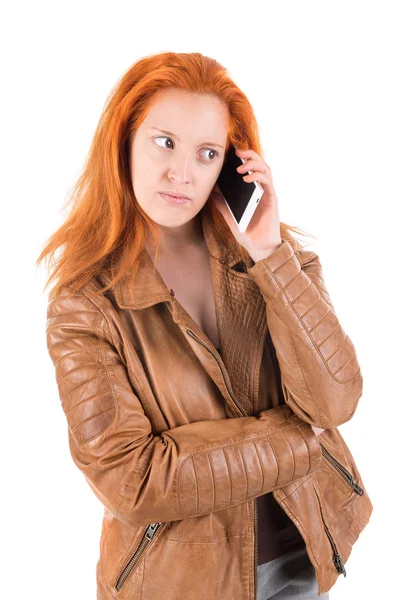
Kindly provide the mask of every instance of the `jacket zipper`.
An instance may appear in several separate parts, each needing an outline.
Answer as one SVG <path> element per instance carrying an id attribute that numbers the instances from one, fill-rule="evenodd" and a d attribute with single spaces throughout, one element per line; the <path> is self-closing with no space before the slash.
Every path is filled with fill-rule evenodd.
<path id="1" fill-rule="evenodd" d="M 356 492 L 361 496 L 364 494 L 364 490 L 361 487 L 354 479 L 350 472 L 336 459 L 332 456 L 324 446 L 320 443 L 322 451 L 323 457 L 331 463 L 336 469 L 339 473 Z"/>
<path id="2" fill-rule="evenodd" d="M 231 397 L 240 412 L 243 416 L 248 416 L 247 413 L 243 411 L 234 393 L 230 383 L 229 376 L 223 363 L 219 355 L 214 352 L 213 349 L 204 342 L 191 330 L 187 329 L 187 333 L 197 341 L 211 353 L 217 361 L 223 375 L 226 386 Z M 257 580 L 258 572 L 257 574 L 258 560 L 258 513 L 257 498 L 253 499 L 254 513 L 254 599 L 256 600 L 257 594 Z"/>
<path id="3" fill-rule="evenodd" d="M 119 592 L 128 576 L 132 571 L 136 565 L 139 559 L 145 550 L 149 545 L 154 537 L 157 530 L 161 527 L 160 531 L 165 527 L 166 523 L 158 523 L 150 524 L 146 529 L 139 545 L 120 574 L 116 583 L 115 588 Z"/>
<path id="4" fill-rule="evenodd" d="M 243 416 L 249 416 L 243 410 L 240 405 L 234 393 L 230 383 L 229 376 L 223 363 L 219 355 L 214 352 L 211 347 L 204 342 L 191 330 L 187 329 L 187 333 L 197 341 L 209 351 L 214 357 L 217 361 L 222 373 L 227 388 L 232 399 L 240 412 Z"/>
<path id="5" fill-rule="evenodd" d="M 337 549 L 336 545 L 328 528 L 326 524 L 323 516 L 321 504 L 319 496 L 313 483 L 312 483 L 318 502 L 321 516 L 326 534 L 328 538 L 334 553 L 333 556 L 333 561 L 338 572 L 343 574 L 346 578 L 346 572 L 342 558 Z"/>

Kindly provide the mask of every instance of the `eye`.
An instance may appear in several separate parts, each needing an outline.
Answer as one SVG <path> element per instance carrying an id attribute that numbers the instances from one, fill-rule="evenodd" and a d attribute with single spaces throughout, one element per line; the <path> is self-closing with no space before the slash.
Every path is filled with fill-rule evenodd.
<path id="1" fill-rule="evenodd" d="M 215 150 L 210 148 L 211 149 L 205 149 L 206 152 L 210 152 L 216 157 L 220 154 Z M 211 162 L 212 162 L 216 159 L 214 159 Z M 211 161 L 207 161 L 209 162 Z"/>
<path id="2" fill-rule="evenodd" d="M 211 148 L 206 148 L 205 151 L 208 152 L 212 153 L 214 156 L 214 157 L 218 157 L 219 155 L 219 153 L 215 150 Z M 168 140 L 173 143 L 171 139 L 172 138 L 170 138 L 166 136 L 158 136 L 153 139 L 156 140 L 160 139 L 163 140 Z M 214 162 L 216 158 L 212 158 L 212 160 L 208 160 L 205 162 Z M 171 149 L 170 145 L 167 149 Z M 166 146 L 162 146 L 165 148 L 166 148 Z M 157 145 L 160 145 L 157 143 L 156 141 Z"/>
<path id="3" fill-rule="evenodd" d="M 164 136 L 156 136 L 158 137 L 154 138 L 155 140 L 160 139 L 166 139 L 172 141 L 171 138 Z"/>

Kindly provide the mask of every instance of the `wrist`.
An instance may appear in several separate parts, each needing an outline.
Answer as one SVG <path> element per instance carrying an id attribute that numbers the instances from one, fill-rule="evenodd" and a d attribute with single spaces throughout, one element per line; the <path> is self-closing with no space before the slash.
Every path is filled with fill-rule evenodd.
<path id="1" fill-rule="evenodd" d="M 249 252 L 250 255 L 255 264 L 256 263 L 261 260 L 268 257 L 269 256 L 282 245 L 283 241 L 281 239 L 281 242 L 273 246 L 255 251 Z"/>

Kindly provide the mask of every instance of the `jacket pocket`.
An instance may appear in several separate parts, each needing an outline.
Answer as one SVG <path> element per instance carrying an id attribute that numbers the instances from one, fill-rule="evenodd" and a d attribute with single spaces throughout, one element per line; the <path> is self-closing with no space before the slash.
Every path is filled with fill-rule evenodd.
<path id="1" fill-rule="evenodd" d="M 343 478 L 348 484 L 352 488 L 361 496 L 364 494 L 364 491 L 359 484 L 355 481 L 353 476 L 323 445 L 320 441 L 320 444 L 323 458 L 329 462 Z"/>
<path id="2" fill-rule="evenodd" d="M 339 573 L 343 573 L 344 577 L 346 577 L 346 571 L 341 556 L 338 551 L 337 547 L 334 541 L 331 533 L 326 523 L 323 513 L 320 499 L 319 495 L 314 485 L 314 483 L 312 480 L 312 484 L 314 491 L 317 498 L 321 517 L 323 523 L 324 529 L 329 541 L 333 551 L 333 561 L 336 568 Z"/>
<path id="3" fill-rule="evenodd" d="M 138 545 L 134 551 L 130 556 L 127 562 L 119 574 L 115 586 L 116 591 L 120 591 L 127 578 L 137 566 L 139 560 L 148 549 L 154 540 L 156 532 L 158 531 L 158 536 L 168 523 L 158 523 L 147 525 Z"/>

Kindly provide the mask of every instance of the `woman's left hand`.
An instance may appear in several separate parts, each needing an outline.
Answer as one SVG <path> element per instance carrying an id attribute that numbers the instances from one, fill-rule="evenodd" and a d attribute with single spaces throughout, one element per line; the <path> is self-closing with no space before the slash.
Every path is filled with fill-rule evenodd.
<path id="1" fill-rule="evenodd" d="M 282 244 L 277 196 L 273 187 L 271 171 L 269 167 L 259 154 L 252 150 L 236 151 L 237 156 L 245 158 L 246 162 L 238 167 L 238 172 L 243 174 L 252 169 L 252 174 L 246 174 L 243 181 L 248 182 L 258 181 L 264 192 L 245 232 L 240 233 L 237 226 L 216 183 L 211 194 L 212 200 L 226 221 L 237 241 L 248 251 L 254 262 L 266 257 Z"/>

